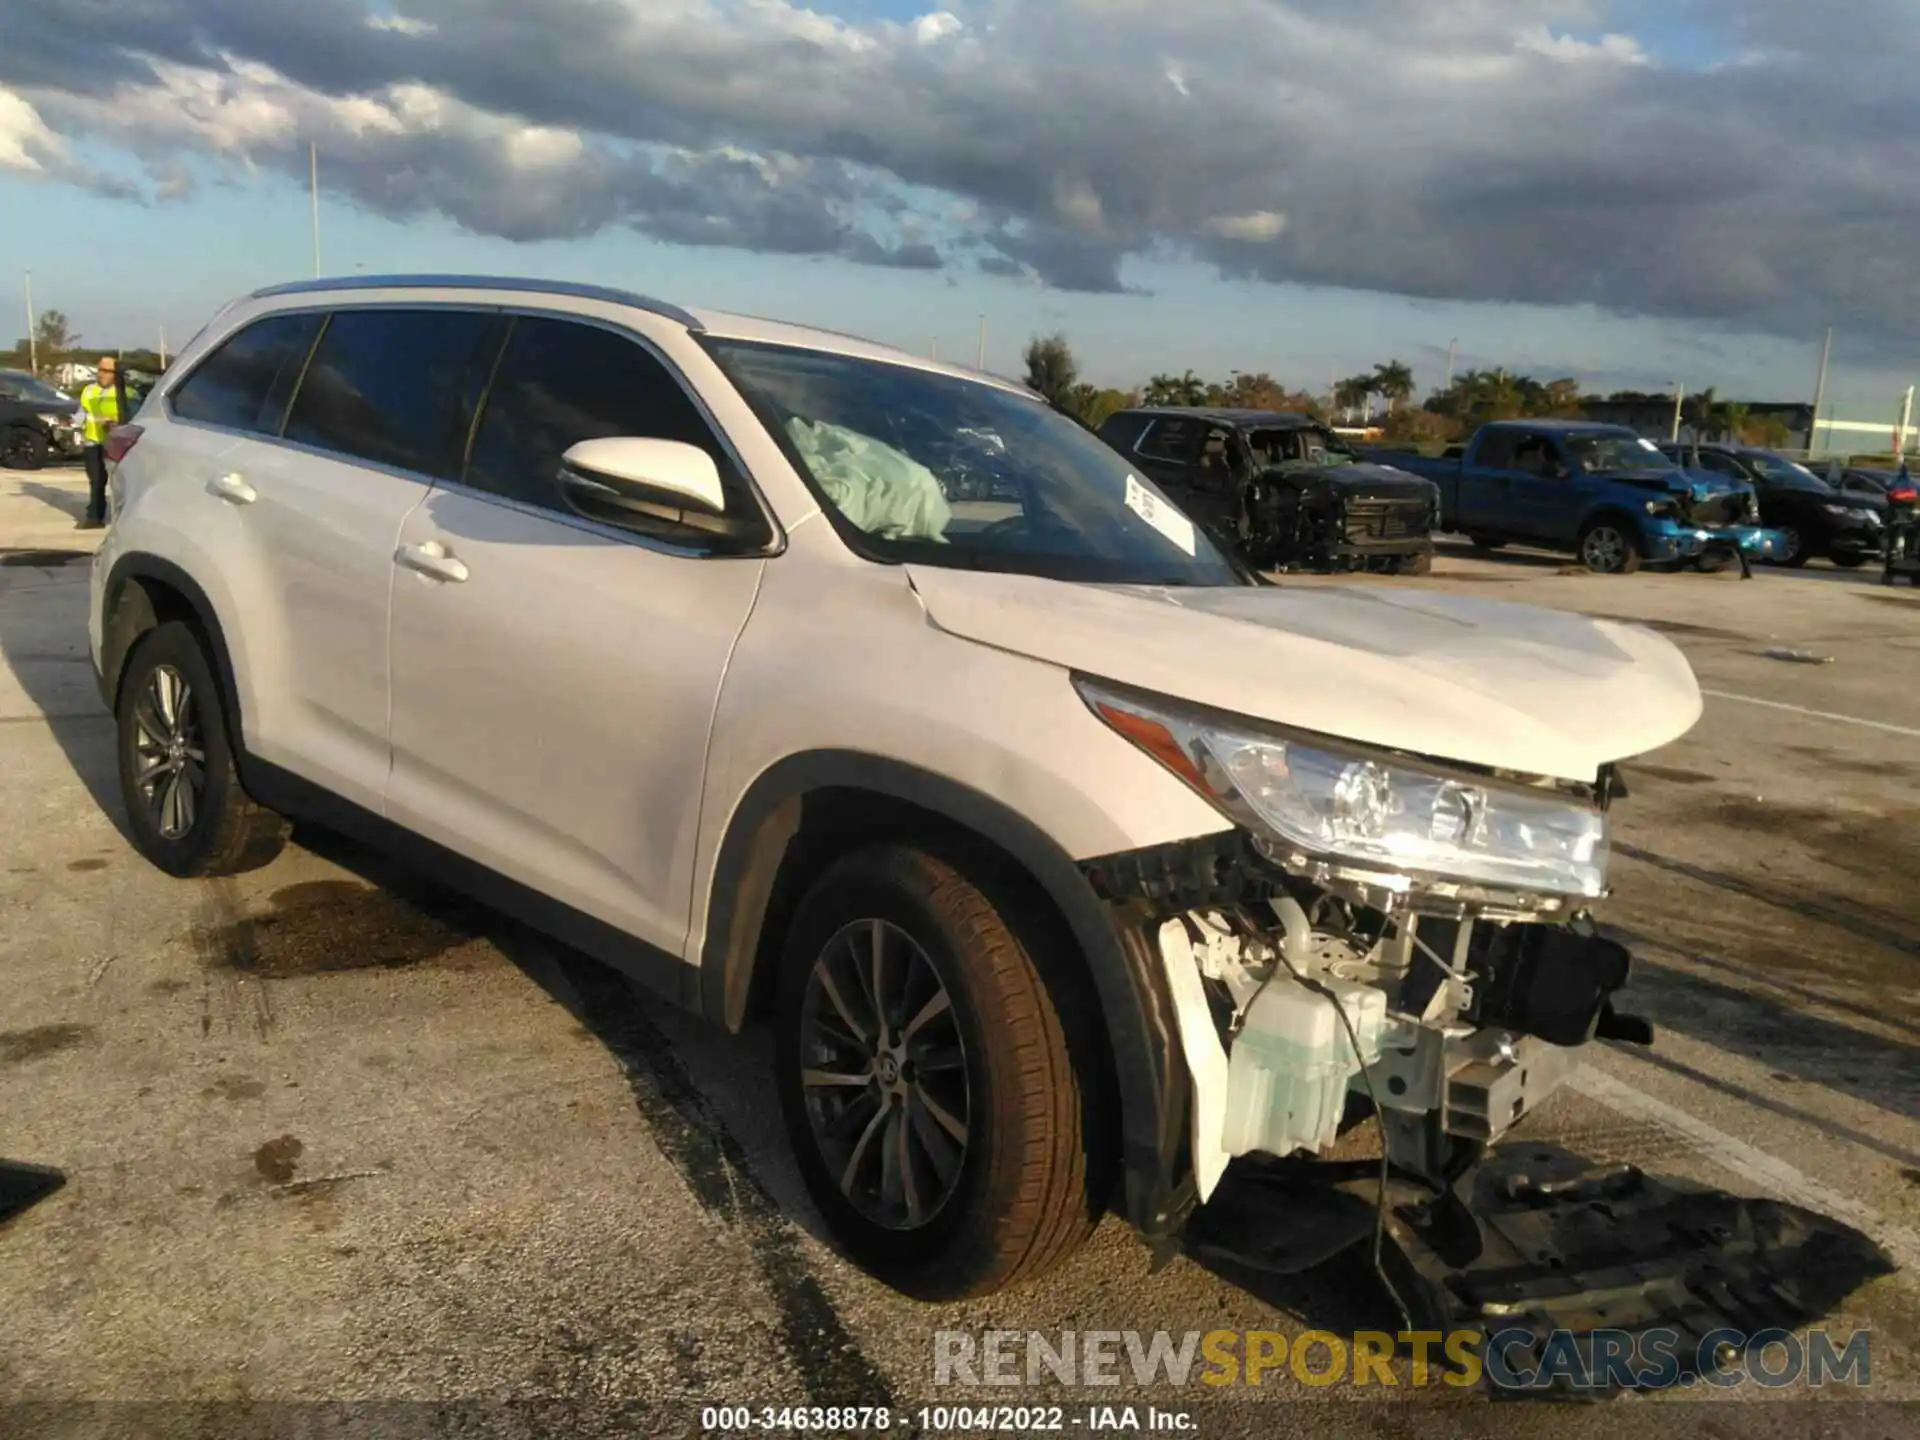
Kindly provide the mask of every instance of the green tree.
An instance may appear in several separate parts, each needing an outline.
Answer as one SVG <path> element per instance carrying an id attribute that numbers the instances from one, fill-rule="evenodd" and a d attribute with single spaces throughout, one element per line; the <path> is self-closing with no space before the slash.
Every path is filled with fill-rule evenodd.
<path id="1" fill-rule="evenodd" d="M 79 345 L 82 337 L 72 329 L 67 316 L 56 308 L 40 313 L 35 326 L 35 339 L 42 364 L 53 363 L 65 358 L 67 353 Z"/>
<path id="2" fill-rule="evenodd" d="M 1157 406 L 1196 406 L 1209 404 L 1210 387 L 1189 368 L 1183 375 L 1156 374 L 1148 382 L 1143 393 L 1144 404 Z"/>
<path id="3" fill-rule="evenodd" d="M 1027 372 L 1025 383 L 1057 409 L 1066 409 L 1069 395 L 1078 380 L 1079 370 L 1078 363 L 1064 334 L 1056 333 L 1045 337 L 1035 336 L 1029 342 L 1024 353 Z"/>
<path id="4" fill-rule="evenodd" d="M 1096 387 L 1090 384 L 1082 382 L 1074 385 L 1068 393 L 1063 409 L 1090 429 L 1097 430 L 1102 423 L 1113 415 L 1132 406 L 1134 398 L 1131 394 L 1117 389 Z"/>
<path id="5" fill-rule="evenodd" d="M 1398 404 L 1410 398 L 1414 391 L 1414 377 L 1411 368 L 1403 362 L 1396 360 L 1377 365 L 1371 378 L 1372 392 L 1386 399 L 1390 416 L 1397 408 Z"/>

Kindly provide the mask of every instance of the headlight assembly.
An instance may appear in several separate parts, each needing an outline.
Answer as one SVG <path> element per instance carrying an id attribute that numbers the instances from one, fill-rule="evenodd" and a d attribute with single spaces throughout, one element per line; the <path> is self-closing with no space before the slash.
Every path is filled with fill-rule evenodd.
<path id="1" fill-rule="evenodd" d="M 1416 762 L 1358 753 L 1337 740 L 1264 732 L 1254 722 L 1202 715 L 1179 704 L 1077 677 L 1076 685 L 1097 716 L 1249 831 L 1274 860 L 1327 861 L 1374 874 L 1385 888 L 1404 891 L 1423 881 L 1482 887 L 1502 893 L 1597 897 L 1604 895 L 1608 844 L 1606 818 L 1597 806 L 1553 790 L 1425 771 Z"/>

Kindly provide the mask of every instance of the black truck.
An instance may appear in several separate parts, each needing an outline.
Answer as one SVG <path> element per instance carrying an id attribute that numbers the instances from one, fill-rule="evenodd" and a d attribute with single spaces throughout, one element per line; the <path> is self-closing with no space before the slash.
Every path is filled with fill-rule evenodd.
<path id="1" fill-rule="evenodd" d="M 1133 463 L 1217 540 L 1257 570 L 1373 570 L 1422 574 L 1430 569 L 1439 504 L 1439 489 L 1429 481 L 1383 465 L 1363 462 L 1325 426 L 1305 414 L 1220 408 L 1150 407 L 1120 411 L 1099 426 L 1099 436 Z"/>

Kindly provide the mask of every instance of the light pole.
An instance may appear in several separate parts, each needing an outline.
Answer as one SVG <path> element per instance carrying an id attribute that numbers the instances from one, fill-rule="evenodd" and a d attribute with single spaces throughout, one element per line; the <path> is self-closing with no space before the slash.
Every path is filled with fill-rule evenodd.
<path id="1" fill-rule="evenodd" d="M 37 376 L 40 372 L 40 337 L 34 333 L 33 308 L 33 273 L 30 269 L 27 273 L 27 369 Z"/>
<path id="2" fill-rule="evenodd" d="M 1809 430 L 1807 451 L 1809 459 L 1813 458 L 1827 383 L 1833 336 L 1832 327 L 1828 327 L 1824 344 Z"/>
<path id="3" fill-rule="evenodd" d="M 979 333 L 976 369 L 984 371 L 988 324 L 986 316 L 983 312 L 979 317 Z"/>
<path id="4" fill-rule="evenodd" d="M 1443 391 L 1450 392 L 1452 388 L 1458 341 L 1457 338 L 1449 341 Z"/>
<path id="5" fill-rule="evenodd" d="M 1685 392 L 1684 383 L 1675 381 L 1674 408 L 1670 439 L 1674 443 L 1678 443 L 1682 420 L 1682 415 Z"/>
<path id="6" fill-rule="evenodd" d="M 319 205 L 317 181 L 317 142 L 310 142 L 310 194 L 313 272 L 317 279 L 321 273 L 320 226 Z"/>

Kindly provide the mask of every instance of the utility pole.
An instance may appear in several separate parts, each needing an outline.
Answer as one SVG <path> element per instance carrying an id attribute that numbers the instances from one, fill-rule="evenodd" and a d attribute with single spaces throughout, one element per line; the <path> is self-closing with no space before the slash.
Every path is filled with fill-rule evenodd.
<path id="1" fill-rule="evenodd" d="M 1449 342 L 1443 391 L 1451 391 L 1453 384 L 1453 380 L 1458 340 L 1454 339 Z"/>
<path id="2" fill-rule="evenodd" d="M 1832 344 L 1833 332 L 1832 327 L 1828 327 L 1824 344 L 1809 430 L 1807 451 L 1809 460 L 1814 456 L 1818 434 L 1821 412 L 1824 406 Z"/>
<path id="3" fill-rule="evenodd" d="M 1685 392 L 1684 383 L 1675 381 L 1674 408 L 1670 440 L 1675 443 L 1679 441 Z"/>
<path id="4" fill-rule="evenodd" d="M 979 316 L 979 334 L 976 369 L 984 372 L 988 325 L 987 317 L 984 313 Z"/>
<path id="5" fill-rule="evenodd" d="M 30 372 L 37 376 L 37 342 L 36 323 L 32 295 L 31 270 L 25 272 L 25 292 Z"/>
<path id="6" fill-rule="evenodd" d="M 1904 457 L 1906 441 L 1911 422 L 1916 387 L 1909 386 L 1904 394 L 1900 420 L 1895 435 L 1894 453 L 1897 458 Z"/>
<path id="7" fill-rule="evenodd" d="M 938 344 L 937 337 L 934 337 L 931 343 L 930 358 L 937 362 L 938 359 Z"/>
<path id="8" fill-rule="evenodd" d="M 317 176 L 317 142 L 310 142 L 310 193 L 313 270 L 316 279 L 321 275 L 320 218 Z"/>
<path id="9" fill-rule="evenodd" d="M 168 356 L 166 337 L 164 324 L 160 324 L 159 329 L 159 351 L 158 351 L 160 367 L 163 373 L 167 366 Z"/>

